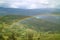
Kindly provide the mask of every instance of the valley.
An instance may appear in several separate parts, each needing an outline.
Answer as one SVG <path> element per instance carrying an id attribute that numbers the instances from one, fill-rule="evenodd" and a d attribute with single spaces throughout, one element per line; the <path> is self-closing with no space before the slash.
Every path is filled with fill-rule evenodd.
<path id="1" fill-rule="evenodd" d="M 32 16 L 16 15 L 10 15 L 0 16 L 0 40 L 60 40 L 60 16 L 55 15 L 54 17 L 54 13 L 51 17 L 51 15 L 47 15 L 46 17 L 46 15 Z"/>

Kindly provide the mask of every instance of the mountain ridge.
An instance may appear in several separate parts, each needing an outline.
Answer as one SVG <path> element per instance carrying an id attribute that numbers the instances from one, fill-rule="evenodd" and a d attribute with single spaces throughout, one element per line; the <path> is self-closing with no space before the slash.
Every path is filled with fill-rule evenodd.
<path id="1" fill-rule="evenodd" d="M 60 12 L 60 9 L 57 9 L 47 8 L 35 9 L 23 9 L 11 8 L 6 8 L 0 7 L 0 16 L 3 15 L 11 15 L 9 14 L 21 15 L 31 16 L 39 14 L 44 14 L 48 13 L 49 14 L 53 12 L 57 12 L 55 11 Z"/>

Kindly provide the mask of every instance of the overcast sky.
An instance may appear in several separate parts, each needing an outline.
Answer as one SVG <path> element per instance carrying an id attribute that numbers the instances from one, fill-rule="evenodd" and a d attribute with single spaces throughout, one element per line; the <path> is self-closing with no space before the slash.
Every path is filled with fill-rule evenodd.
<path id="1" fill-rule="evenodd" d="M 15 8 L 21 8 L 26 9 L 30 9 L 43 8 L 60 8 L 60 0 L 0 0 L 0 7 L 4 7 Z"/>

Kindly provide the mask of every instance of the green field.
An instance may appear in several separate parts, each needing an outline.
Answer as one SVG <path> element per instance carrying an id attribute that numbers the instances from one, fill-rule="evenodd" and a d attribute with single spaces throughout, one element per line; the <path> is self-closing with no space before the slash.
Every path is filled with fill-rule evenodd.
<path id="1" fill-rule="evenodd" d="M 57 13 L 58 16 L 42 16 L 42 18 L 33 17 L 27 16 L 25 16 L 21 15 L 23 16 L 19 15 L 12 15 L 0 16 L 0 40 L 60 40 L 60 17 Z M 57 15 L 55 14 L 54 14 L 52 15 Z M 56 18 L 57 17 L 59 18 Z"/>

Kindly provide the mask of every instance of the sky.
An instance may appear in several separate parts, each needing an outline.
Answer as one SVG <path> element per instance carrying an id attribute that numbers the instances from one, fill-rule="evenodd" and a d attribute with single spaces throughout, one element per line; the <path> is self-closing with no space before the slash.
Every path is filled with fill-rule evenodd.
<path id="1" fill-rule="evenodd" d="M 18 8 L 27 9 L 31 9 L 44 8 L 60 8 L 60 0 L 0 0 L 0 7 L 4 7 L 13 8 Z"/>

